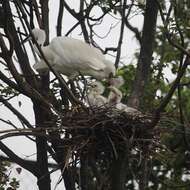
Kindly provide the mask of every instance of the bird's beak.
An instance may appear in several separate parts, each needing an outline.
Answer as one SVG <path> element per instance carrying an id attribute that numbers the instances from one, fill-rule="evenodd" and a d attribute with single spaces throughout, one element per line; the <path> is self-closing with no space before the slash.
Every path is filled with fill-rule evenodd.
<path id="1" fill-rule="evenodd" d="M 108 79 L 110 79 L 114 77 L 113 73 L 111 72 L 108 77 Z"/>
<path id="2" fill-rule="evenodd" d="M 108 77 L 108 78 L 107 82 L 108 86 L 112 85 L 113 81 L 112 83 L 112 80 L 114 77 L 113 73 L 110 73 Z"/>

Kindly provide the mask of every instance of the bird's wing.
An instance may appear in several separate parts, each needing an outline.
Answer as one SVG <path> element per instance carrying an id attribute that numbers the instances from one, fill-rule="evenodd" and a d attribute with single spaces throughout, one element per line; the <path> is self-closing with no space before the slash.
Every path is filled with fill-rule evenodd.
<path id="1" fill-rule="evenodd" d="M 76 39 L 65 37 L 58 37 L 53 39 L 50 45 L 51 49 L 58 55 L 63 59 L 61 60 L 70 65 L 67 66 L 73 67 L 73 66 L 78 68 L 79 70 L 82 69 L 89 69 L 89 67 L 93 69 L 94 70 L 103 70 L 105 67 L 105 65 L 103 61 L 101 60 L 104 60 L 104 56 L 102 55 L 100 51 L 95 48 L 89 46 L 88 44 Z"/>
<path id="2" fill-rule="evenodd" d="M 90 68 L 96 71 L 103 71 L 105 68 L 106 67 L 104 63 L 101 61 L 95 58 L 91 58 L 88 62 L 86 62 Z"/>

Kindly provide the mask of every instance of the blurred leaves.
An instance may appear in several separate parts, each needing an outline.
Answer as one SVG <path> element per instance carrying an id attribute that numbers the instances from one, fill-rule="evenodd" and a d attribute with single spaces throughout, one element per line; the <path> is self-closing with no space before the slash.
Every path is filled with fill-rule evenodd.
<path id="1" fill-rule="evenodd" d="M 5 161 L 0 161 L 0 190 L 15 190 L 19 188 L 19 183 L 17 179 L 15 178 L 11 178 L 10 175 L 11 172 L 10 167 L 11 166 L 9 162 Z"/>

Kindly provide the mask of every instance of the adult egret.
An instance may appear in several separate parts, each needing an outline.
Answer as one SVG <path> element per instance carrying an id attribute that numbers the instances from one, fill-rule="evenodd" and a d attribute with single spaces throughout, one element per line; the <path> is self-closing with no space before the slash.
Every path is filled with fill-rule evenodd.
<path id="1" fill-rule="evenodd" d="M 108 78 L 112 75 L 115 75 L 115 68 L 113 63 L 108 60 L 106 60 L 104 56 L 99 49 L 92 47 L 88 44 L 79 40 L 67 37 L 57 37 L 53 38 L 49 45 L 44 46 L 44 44 L 46 37 L 44 30 L 36 28 L 32 30 L 35 39 L 40 46 L 44 55 L 54 69 L 58 71 L 58 72 L 67 76 L 71 79 L 74 78 L 81 73 L 83 75 L 87 75 L 92 76 L 98 80 Z M 35 70 L 39 72 L 46 71 L 49 69 L 44 60 L 42 59 L 33 66 Z M 38 54 L 39 53 L 35 47 Z"/>
<path id="2" fill-rule="evenodd" d="M 100 82 L 96 81 L 94 83 L 93 81 L 90 85 L 89 92 L 87 94 L 87 99 L 90 105 L 90 106 L 94 106 L 98 107 L 105 106 L 105 105 L 107 102 L 107 98 L 106 98 L 103 96 L 102 95 L 104 91 L 105 88 L 104 87 Z"/>

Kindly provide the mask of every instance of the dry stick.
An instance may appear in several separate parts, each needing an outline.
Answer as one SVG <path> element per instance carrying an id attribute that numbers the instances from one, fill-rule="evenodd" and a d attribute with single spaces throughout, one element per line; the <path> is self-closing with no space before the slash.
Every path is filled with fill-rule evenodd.
<path id="1" fill-rule="evenodd" d="M 69 96 L 70 101 L 76 105 L 81 105 L 81 106 L 85 111 L 86 109 L 86 108 L 83 103 L 78 100 L 73 94 L 68 87 L 65 81 L 57 71 L 55 70 L 54 69 L 48 61 L 44 55 L 43 52 L 38 44 L 35 39 L 30 28 L 30 26 L 28 22 L 27 17 L 23 9 L 18 1 L 19 0 L 16 0 L 17 4 L 19 8 L 22 13 L 23 18 L 25 21 L 27 27 L 33 40 L 34 40 L 34 42 L 37 47 L 37 48 L 46 64 L 47 64 L 49 68 L 59 81 L 60 83 L 64 88 L 67 92 Z"/>
<path id="2" fill-rule="evenodd" d="M 67 36 L 81 23 L 79 22 L 78 22 L 70 28 L 65 35 L 66 36 Z"/>

